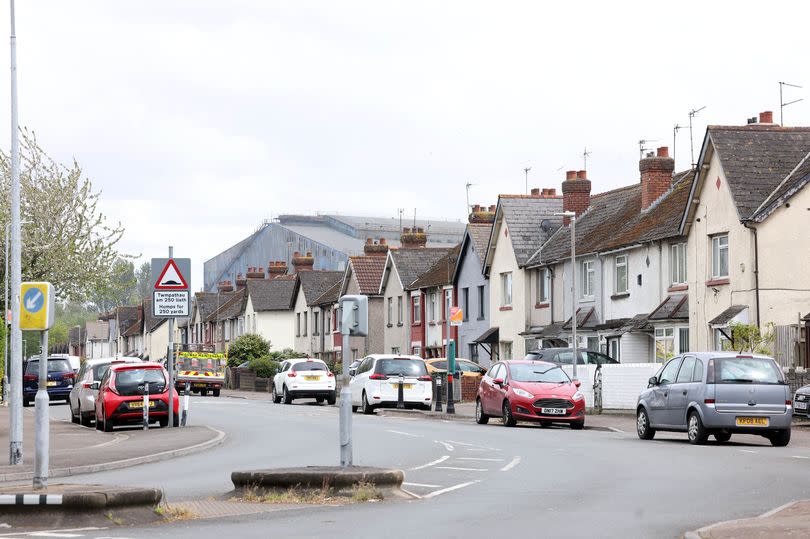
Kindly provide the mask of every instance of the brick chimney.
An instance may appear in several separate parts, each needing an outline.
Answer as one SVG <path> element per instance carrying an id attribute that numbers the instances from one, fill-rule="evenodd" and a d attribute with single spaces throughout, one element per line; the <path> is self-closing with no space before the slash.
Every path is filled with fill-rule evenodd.
<path id="1" fill-rule="evenodd" d="M 385 238 L 380 238 L 379 242 L 374 241 L 372 238 L 367 238 L 364 247 L 364 254 L 368 256 L 374 255 L 375 256 L 383 256 L 387 255 L 389 245 L 387 245 Z"/>
<path id="2" fill-rule="evenodd" d="M 292 264 L 295 269 L 295 274 L 304 271 L 312 271 L 314 264 L 314 258 L 311 252 L 307 252 L 304 256 L 299 252 L 294 252 L 292 259 Z"/>
<path id="3" fill-rule="evenodd" d="M 282 261 L 269 261 L 267 269 L 267 278 L 272 279 L 287 273 L 287 264 Z"/>
<path id="4" fill-rule="evenodd" d="M 474 205 L 471 212 L 468 217 L 469 223 L 493 223 L 495 216 L 495 206 L 493 205 L 489 206 L 489 207 L 481 205 Z"/>
<path id="5" fill-rule="evenodd" d="M 563 211 L 573 211 L 578 216 L 587 210 L 590 204 L 591 181 L 587 179 L 587 174 L 585 170 L 577 171 L 566 171 L 566 180 L 562 183 L 563 205 Z M 567 226 L 570 222 L 570 218 L 563 218 L 563 224 Z"/>
<path id="6" fill-rule="evenodd" d="M 540 188 L 532 188 L 530 192 L 531 196 L 535 197 L 539 197 L 540 195 Z"/>
<path id="7" fill-rule="evenodd" d="M 247 279 L 243 274 L 239 273 L 240 274 L 237 274 L 235 282 L 237 291 L 244 289 L 246 287 Z"/>
<path id="8" fill-rule="evenodd" d="M 231 281 L 229 280 L 223 280 L 218 283 L 218 292 L 232 292 L 233 290 L 233 286 Z"/>
<path id="9" fill-rule="evenodd" d="M 264 279 L 265 275 L 264 268 L 258 267 L 248 267 L 246 277 L 248 279 Z"/>
<path id="10" fill-rule="evenodd" d="M 426 246 L 427 238 L 423 228 L 419 227 L 414 227 L 413 229 L 409 228 L 404 228 L 400 240 L 403 248 L 410 249 L 419 248 L 423 248 Z"/>
<path id="11" fill-rule="evenodd" d="M 675 164 L 673 158 L 669 157 L 668 151 L 668 147 L 659 147 L 655 156 L 651 155 L 640 160 L 639 167 L 641 175 L 641 190 L 642 194 L 641 209 L 646 210 L 665 193 L 670 189 L 672 182 L 672 176 Z"/>

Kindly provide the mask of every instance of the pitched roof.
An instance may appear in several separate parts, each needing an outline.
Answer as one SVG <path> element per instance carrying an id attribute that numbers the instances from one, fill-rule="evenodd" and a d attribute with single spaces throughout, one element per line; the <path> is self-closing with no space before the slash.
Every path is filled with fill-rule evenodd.
<path id="1" fill-rule="evenodd" d="M 99 320 L 94 321 L 88 321 L 86 324 L 86 340 L 109 340 L 109 325 L 107 321 Z"/>
<path id="2" fill-rule="evenodd" d="M 810 182 L 810 153 L 808 153 L 782 182 L 759 207 L 753 216 L 754 220 L 760 222 L 767 218 L 771 213 L 785 202 L 797 192 Z"/>
<path id="3" fill-rule="evenodd" d="M 424 273 L 431 269 L 437 261 L 447 254 L 449 248 L 417 248 L 415 249 L 400 249 L 392 250 L 390 253 L 403 286 L 405 290 L 413 289 L 412 284 Z"/>
<path id="4" fill-rule="evenodd" d="M 321 305 L 335 304 L 340 298 L 340 293 L 342 286 L 342 281 L 337 281 L 334 285 L 324 292 L 320 297 L 315 300 L 314 304 Z"/>
<path id="5" fill-rule="evenodd" d="M 484 262 L 492 228 L 492 223 L 470 223 L 467 227 L 467 232 L 471 239 L 474 250 L 482 263 Z"/>
<path id="6" fill-rule="evenodd" d="M 223 303 L 214 311 L 210 314 L 206 321 L 221 321 L 236 318 L 243 314 L 245 310 L 247 299 L 247 293 L 246 289 L 242 289 L 233 293 L 229 299 Z"/>
<path id="7" fill-rule="evenodd" d="M 143 330 L 144 334 L 153 332 L 156 329 L 168 319 L 162 318 L 154 317 L 152 311 L 152 299 L 145 299 L 143 302 L 143 309 L 144 317 Z"/>
<path id="8" fill-rule="evenodd" d="M 523 267 L 542 245 L 547 241 L 550 236 L 561 224 L 562 218 L 553 214 L 563 211 L 563 204 L 562 197 L 547 197 L 541 198 L 523 195 L 499 195 L 498 211 L 502 212 L 503 218 L 507 225 L 514 252 L 519 267 Z M 542 227 L 544 220 L 549 225 L 546 229 Z"/>
<path id="9" fill-rule="evenodd" d="M 706 138 L 710 140 L 719 158 L 741 220 L 750 218 L 761 205 L 777 191 L 785 191 L 790 189 L 790 185 L 782 185 L 785 179 L 810 151 L 810 128 L 804 127 L 787 128 L 776 126 L 708 126 Z M 800 178 L 793 178 L 798 182 Z"/>
<path id="10" fill-rule="evenodd" d="M 577 327 L 584 329 L 591 329 L 597 326 L 599 323 L 594 307 L 586 308 L 581 307 L 577 309 Z M 572 329 L 572 319 L 570 318 L 562 325 L 563 329 Z"/>
<path id="11" fill-rule="evenodd" d="M 316 302 L 323 293 L 341 281 L 344 275 L 343 271 L 305 271 L 298 274 L 300 282 L 300 291 L 303 292 L 309 306 L 318 304 Z"/>
<path id="12" fill-rule="evenodd" d="M 361 294 L 368 295 L 379 295 L 382 277 L 385 268 L 387 257 L 378 255 L 369 255 L 367 256 L 355 256 L 349 257 L 349 263 L 353 274 L 358 284 Z"/>
<path id="13" fill-rule="evenodd" d="M 452 284 L 454 274 L 460 251 L 460 244 L 451 249 L 443 256 L 426 272 L 413 282 L 411 286 L 415 289 L 447 285 Z"/>
<path id="14" fill-rule="evenodd" d="M 746 305 L 732 305 L 717 316 L 708 322 L 710 326 L 718 326 L 727 324 L 739 314 L 745 310 L 749 307 Z"/>
<path id="15" fill-rule="evenodd" d="M 206 320 L 223 302 L 230 298 L 230 296 L 224 298 L 223 294 L 232 294 L 230 293 L 219 293 L 219 298 L 217 293 L 213 292 L 197 292 L 195 295 L 195 299 L 196 309 L 199 310 L 201 319 Z"/>
<path id="16" fill-rule="evenodd" d="M 674 294 L 666 298 L 649 316 L 649 320 L 662 320 L 681 319 L 688 320 L 689 314 L 688 294 Z"/>
<path id="17" fill-rule="evenodd" d="M 253 309 L 258 312 L 263 311 L 288 310 L 292 309 L 296 291 L 298 284 L 298 279 L 293 274 L 292 278 L 258 279 L 248 279 L 246 289 L 252 303 Z"/>

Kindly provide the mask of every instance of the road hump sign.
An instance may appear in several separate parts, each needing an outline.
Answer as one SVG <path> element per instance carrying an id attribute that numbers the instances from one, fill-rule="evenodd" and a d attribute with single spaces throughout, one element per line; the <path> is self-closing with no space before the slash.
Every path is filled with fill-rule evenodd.
<path id="1" fill-rule="evenodd" d="M 457 307 L 450 307 L 450 322 L 451 326 L 461 326 L 463 322 L 463 312 L 461 308 Z"/>
<path id="2" fill-rule="evenodd" d="M 187 282 L 174 260 L 175 259 L 169 259 L 162 271 L 154 286 L 155 290 L 186 290 L 189 288 Z"/>
<path id="3" fill-rule="evenodd" d="M 47 282 L 23 282 L 21 285 L 20 305 L 21 309 L 20 314 L 20 328 L 23 330 L 43 331 L 51 328 L 54 322 L 54 304 L 55 300 L 52 284 Z"/>

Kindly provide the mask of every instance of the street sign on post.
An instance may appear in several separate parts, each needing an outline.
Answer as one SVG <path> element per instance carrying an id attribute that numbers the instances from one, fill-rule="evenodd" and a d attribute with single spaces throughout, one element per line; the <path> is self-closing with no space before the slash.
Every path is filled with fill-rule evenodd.
<path id="1" fill-rule="evenodd" d="M 461 308 L 457 307 L 450 307 L 450 326 L 462 326 L 463 322 L 463 312 Z"/>
<path id="2" fill-rule="evenodd" d="M 21 311 L 20 320 L 20 328 L 23 330 L 33 330 L 42 331 L 50 329 L 54 323 L 54 295 L 51 283 L 45 282 L 24 282 L 21 286 L 20 307 Z"/>
<path id="3" fill-rule="evenodd" d="M 353 465 L 352 446 L 352 431 L 351 392 L 349 386 L 350 379 L 349 372 L 349 365 L 351 361 L 350 350 L 350 336 L 368 336 L 368 297 L 363 295 L 345 295 L 340 298 L 342 346 L 342 377 L 339 408 L 340 452 L 341 467 L 348 467 Z"/>

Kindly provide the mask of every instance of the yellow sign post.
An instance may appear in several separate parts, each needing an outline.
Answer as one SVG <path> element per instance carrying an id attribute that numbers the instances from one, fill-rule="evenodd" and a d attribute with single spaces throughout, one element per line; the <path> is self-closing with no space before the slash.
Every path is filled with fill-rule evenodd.
<path id="1" fill-rule="evenodd" d="M 21 285 L 20 304 L 21 302 L 20 317 L 20 326 L 21 330 L 43 331 L 50 329 L 54 323 L 54 310 L 55 295 L 51 283 L 45 282 L 23 282 Z"/>

